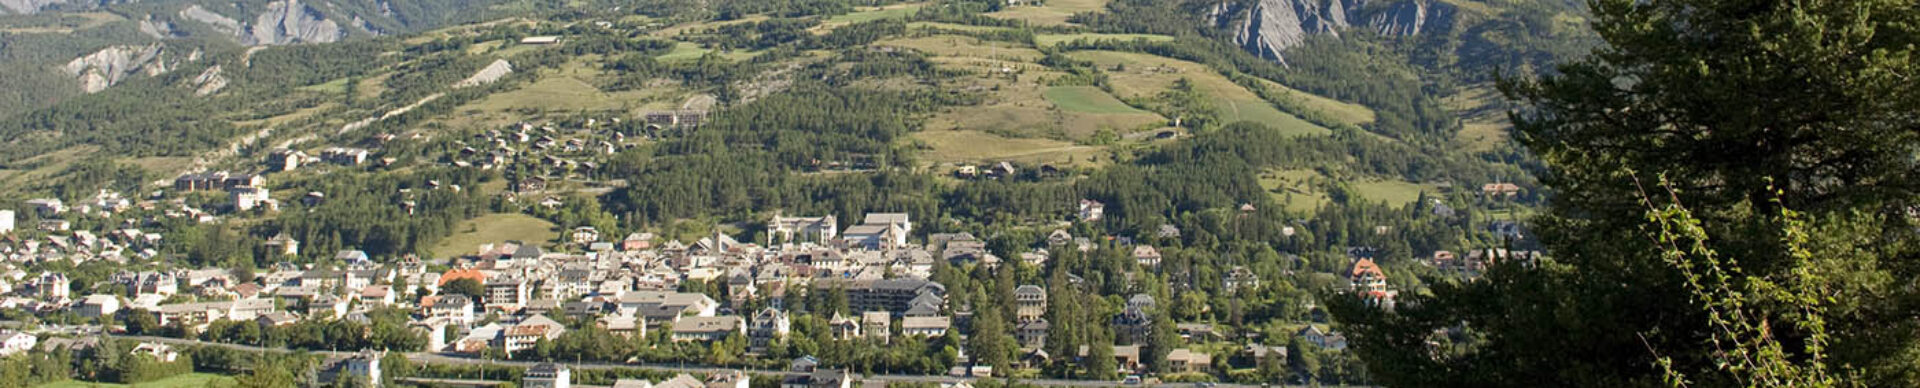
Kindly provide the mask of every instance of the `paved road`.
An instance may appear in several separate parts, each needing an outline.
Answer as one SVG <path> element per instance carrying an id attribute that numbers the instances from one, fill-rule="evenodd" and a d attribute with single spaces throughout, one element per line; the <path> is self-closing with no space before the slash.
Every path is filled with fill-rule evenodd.
<path id="1" fill-rule="evenodd" d="M 574 369 L 598 370 L 611 369 L 637 369 L 699 374 L 738 370 L 753 374 L 782 374 L 786 371 L 757 369 L 727 368 L 699 365 L 651 364 L 634 364 L 584 362 L 580 363 L 563 363 Z M 491 360 L 423 352 L 404 353 L 408 359 L 416 363 L 435 364 L 497 365 L 528 367 L 538 363 L 533 361 Z M 182 345 L 195 345 L 216 346 L 244 351 L 257 352 L 267 351 L 281 353 L 293 352 L 295 349 L 257 347 L 248 345 L 212 342 L 165 337 L 112 335 L 117 338 Z M 891 382 L 938 383 L 969 381 L 974 379 L 937 375 L 881 374 L 866 376 L 861 379 Z M 1112 387 L 1121 386 L 1117 382 L 1085 380 L 1039 379 L 1019 379 L 1019 383 L 1058 387 Z M 309 353 L 331 356 L 350 356 L 358 351 L 323 351 L 309 351 Z M 1220 383 L 1215 388 L 1260 388 L 1263 386 Z M 1145 386 L 1176 387 L 1193 386 L 1186 383 L 1170 383 L 1166 384 L 1148 384 Z M 1300 386 L 1272 385 L 1283 388 Z"/>

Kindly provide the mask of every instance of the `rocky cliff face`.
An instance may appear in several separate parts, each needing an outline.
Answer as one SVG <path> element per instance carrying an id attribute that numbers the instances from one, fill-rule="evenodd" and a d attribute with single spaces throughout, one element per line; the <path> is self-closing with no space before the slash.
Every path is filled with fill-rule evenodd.
<path id="1" fill-rule="evenodd" d="M 94 53 L 74 59 L 63 66 L 62 70 L 79 80 L 84 93 L 96 93 L 137 74 L 158 75 L 169 71 L 175 65 L 167 60 L 164 46 L 157 44 L 142 46 L 123 45 L 108 47 Z"/>
<path id="2" fill-rule="evenodd" d="M 340 41 L 348 33 L 335 21 L 327 19 L 316 10 L 296 0 L 285 0 L 268 3 L 264 12 L 254 17 L 252 23 L 243 23 L 233 18 L 210 11 L 197 5 L 190 6 L 182 10 L 179 15 L 183 18 L 211 25 L 215 30 L 232 35 L 239 42 L 246 45 L 276 45 L 300 43 L 322 43 Z"/>
<path id="3" fill-rule="evenodd" d="M 0 0 L 0 7 L 13 13 L 22 14 L 31 14 L 36 13 L 49 6 L 66 3 L 66 0 Z"/>
<path id="4" fill-rule="evenodd" d="M 1430 25 L 1449 25 L 1455 11 L 1453 6 L 1429 0 L 1237 0 L 1220 3 L 1213 8 L 1210 16 L 1216 25 L 1233 29 L 1236 44 L 1260 56 L 1285 63 L 1282 52 L 1305 41 L 1312 34 L 1339 36 L 1344 31 L 1361 27 L 1379 34 L 1409 36 L 1418 35 Z"/>

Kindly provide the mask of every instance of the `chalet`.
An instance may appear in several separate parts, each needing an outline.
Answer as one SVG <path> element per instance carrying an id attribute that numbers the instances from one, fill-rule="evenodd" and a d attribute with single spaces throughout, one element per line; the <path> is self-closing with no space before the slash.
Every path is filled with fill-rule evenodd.
<path id="1" fill-rule="evenodd" d="M 1242 288 L 1255 289 L 1259 287 L 1260 281 L 1259 276 L 1245 266 L 1234 266 L 1223 276 L 1222 280 L 1224 289 L 1229 290 L 1237 290 Z"/>
<path id="2" fill-rule="evenodd" d="M 149 357 L 156 361 L 163 362 L 173 362 L 178 358 L 179 354 L 172 346 L 166 344 L 154 342 L 142 342 L 134 347 L 130 352 L 130 355 L 144 355 Z"/>
<path id="3" fill-rule="evenodd" d="M 530 176 L 516 182 L 514 189 L 516 192 L 525 193 L 542 191 L 547 188 L 547 181 L 544 177 L 536 176 Z"/>
<path id="4" fill-rule="evenodd" d="M 240 188 L 257 188 L 265 186 L 265 180 L 262 175 L 254 174 L 238 174 L 227 176 L 221 183 L 221 188 L 228 190 L 232 190 Z"/>
<path id="5" fill-rule="evenodd" d="M 1159 266 L 1162 260 L 1162 255 L 1156 248 L 1146 245 L 1139 245 L 1134 248 L 1132 255 L 1140 266 L 1145 267 L 1155 267 Z"/>
<path id="6" fill-rule="evenodd" d="M 1171 350 L 1166 357 L 1168 364 L 1168 370 L 1177 373 L 1202 373 L 1210 371 L 1212 367 L 1212 356 L 1206 353 L 1198 352 L 1185 348 Z"/>
<path id="7" fill-rule="evenodd" d="M 600 233 L 595 227 L 589 226 L 582 226 L 573 229 L 570 235 L 571 241 L 576 244 L 588 244 L 600 241 Z"/>
<path id="8" fill-rule="evenodd" d="M 1513 183 L 1488 183 L 1483 185 L 1481 191 L 1483 196 L 1489 198 L 1509 198 L 1517 195 L 1521 191 L 1520 187 Z"/>
<path id="9" fill-rule="evenodd" d="M 1081 221 L 1090 222 L 1100 220 L 1104 215 L 1104 204 L 1100 202 L 1089 199 L 1083 199 L 1079 201 L 1077 213 L 1078 217 Z"/>

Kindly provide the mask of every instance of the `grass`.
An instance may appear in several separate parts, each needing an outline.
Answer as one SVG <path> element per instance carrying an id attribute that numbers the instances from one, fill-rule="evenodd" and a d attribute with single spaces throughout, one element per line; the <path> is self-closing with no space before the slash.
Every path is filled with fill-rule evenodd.
<path id="1" fill-rule="evenodd" d="M 523 109 L 575 111 L 580 110 L 625 110 L 664 109 L 676 107 L 680 91 L 673 88 L 647 88 L 640 90 L 605 93 L 588 81 L 603 75 L 584 58 L 567 64 L 556 70 L 543 71 L 541 79 L 514 90 L 490 95 L 483 99 L 459 108 L 459 111 L 507 112 Z"/>
<path id="2" fill-rule="evenodd" d="M 1042 53 L 1035 49 L 1012 43 L 988 41 L 966 36 L 941 34 L 915 38 L 893 39 L 876 42 L 874 45 L 908 48 L 942 57 L 978 58 L 1005 61 L 1034 62 L 1043 57 Z"/>
<path id="3" fill-rule="evenodd" d="M 1317 172 L 1309 169 L 1291 169 L 1287 170 L 1273 170 L 1263 171 L 1258 178 L 1260 186 L 1269 192 L 1273 199 L 1282 204 L 1287 211 L 1305 214 L 1312 214 L 1331 199 L 1325 193 L 1313 187 L 1312 181 L 1323 176 Z"/>
<path id="4" fill-rule="evenodd" d="M 932 148 L 924 156 L 930 161 L 938 163 L 967 163 L 997 161 L 1012 161 L 1026 163 L 1047 163 L 1059 165 L 1073 165 L 1085 163 L 1097 165 L 1106 161 L 1104 147 L 1075 145 L 1064 141 L 1036 138 L 1011 138 L 978 131 L 960 130 L 928 130 L 912 134 L 911 138 Z"/>
<path id="5" fill-rule="evenodd" d="M 1360 197 L 1375 201 L 1383 201 L 1393 206 L 1403 206 L 1418 201 L 1421 192 L 1439 194 L 1438 186 L 1427 184 L 1419 184 L 1398 180 L 1366 179 L 1354 182 L 1352 186 Z"/>
<path id="6" fill-rule="evenodd" d="M 1083 39 L 1090 41 L 1110 40 L 1131 41 L 1142 39 L 1158 42 L 1174 40 L 1172 36 L 1152 34 L 1120 34 L 1098 33 L 1078 33 L 1074 34 L 1038 34 L 1034 36 L 1035 44 L 1041 47 L 1049 47 L 1064 43 Z"/>
<path id="7" fill-rule="evenodd" d="M 1334 119 L 1343 122 L 1356 125 L 1368 124 L 1376 120 L 1376 113 L 1366 106 L 1342 101 L 1298 90 L 1270 80 L 1261 79 L 1260 83 L 1273 90 L 1285 90 L 1289 95 L 1302 100 L 1307 107 L 1329 115 Z"/>
<path id="8" fill-rule="evenodd" d="M 1490 151 L 1507 141 L 1511 126 L 1505 115 L 1503 97 L 1490 85 L 1475 85 L 1462 88 L 1458 93 L 1443 98 L 1442 102 L 1451 110 L 1460 114 L 1463 127 L 1453 138 L 1455 146 L 1465 151 L 1476 153 Z"/>
<path id="9" fill-rule="evenodd" d="M 908 24 L 908 29 L 923 29 L 927 28 L 974 32 L 983 32 L 1004 31 L 1013 30 L 1012 28 L 987 26 L 978 26 L 961 24 L 937 22 L 914 22 Z"/>
<path id="10" fill-rule="evenodd" d="M 841 25 L 859 23 L 892 18 L 906 18 L 916 13 L 925 4 L 900 4 L 881 7 L 869 8 L 865 7 L 855 12 L 834 16 L 825 20 L 824 25 Z"/>
<path id="11" fill-rule="evenodd" d="M 1054 26 L 1073 25 L 1066 20 L 1073 14 L 1083 12 L 1093 12 L 1103 10 L 1111 0 L 1046 0 L 1042 6 L 1030 6 L 1024 5 L 1011 7 L 1005 10 L 986 14 L 993 17 L 1026 21 L 1030 24 L 1044 26 Z"/>
<path id="12" fill-rule="evenodd" d="M 1263 123 L 1290 135 L 1329 135 L 1330 130 L 1281 111 L 1254 93 L 1201 64 L 1147 54 L 1106 51 L 1078 51 L 1071 53 L 1074 57 L 1091 61 L 1103 68 L 1113 68 L 1117 65 L 1125 65 L 1123 70 L 1109 70 L 1110 78 L 1115 94 L 1123 98 L 1151 97 L 1171 88 L 1176 81 L 1185 78 L 1209 98 L 1225 122 L 1250 121 Z"/>
<path id="13" fill-rule="evenodd" d="M 457 228 L 455 234 L 444 239 L 434 246 L 431 251 L 436 259 L 474 252 L 479 245 L 514 240 L 535 244 L 552 240 L 559 235 L 551 222 L 523 214 L 497 213 L 478 217 L 462 222 Z"/>
<path id="14" fill-rule="evenodd" d="M 133 385 L 144 388 L 199 388 L 215 386 L 230 386 L 235 384 L 233 377 L 203 373 L 190 373 Z M 74 380 L 63 381 L 39 385 L 37 388 L 76 388 L 99 387 L 130 387 L 130 385 L 107 383 L 99 383 Z"/>
<path id="15" fill-rule="evenodd" d="M 128 160 L 129 162 L 138 166 L 147 171 L 169 176 L 183 172 L 188 168 L 193 165 L 194 158 L 188 157 L 146 157 Z"/>
<path id="16" fill-rule="evenodd" d="M 1046 99 L 1062 109 L 1076 112 L 1095 113 L 1136 114 L 1149 113 L 1128 105 L 1100 89 L 1092 86 L 1060 86 L 1046 89 L 1043 95 Z"/>

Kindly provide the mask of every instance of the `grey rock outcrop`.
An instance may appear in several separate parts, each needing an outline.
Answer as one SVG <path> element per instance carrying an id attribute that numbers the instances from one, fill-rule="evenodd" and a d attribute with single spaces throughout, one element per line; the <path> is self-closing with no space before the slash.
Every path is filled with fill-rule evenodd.
<path id="1" fill-rule="evenodd" d="M 162 45 L 152 44 L 144 46 L 123 45 L 108 47 L 94 53 L 74 59 L 63 66 L 62 70 L 79 81 L 84 92 L 95 93 L 119 83 L 136 74 L 157 75 L 167 72 L 174 66 L 165 59 L 166 51 Z"/>
<path id="2" fill-rule="evenodd" d="M 187 7 L 180 12 L 181 17 L 210 25 L 217 31 L 232 35 L 237 42 L 246 45 L 276 45 L 300 43 L 322 43 L 340 41 L 347 33 L 339 23 L 325 18 L 316 10 L 296 0 L 285 0 L 268 3 L 265 11 L 256 16 L 252 23 L 243 23 L 235 19 L 195 5 Z"/>
<path id="3" fill-rule="evenodd" d="M 1303 42 L 1311 35 L 1340 36 L 1344 31 L 1355 28 L 1364 28 L 1377 34 L 1406 36 L 1419 35 L 1432 24 L 1449 25 L 1454 12 L 1453 6 L 1431 0 L 1236 0 L 1217 4 L 1209 13 L 1215 24 L 1234 30 L 1234 42 L 1247 51 L 1285 64 L 1282 52 Z"/>
<path id="4" fill-rule="evenodd" d="M 66 3 L 66 0 L 0 0 L 0 6 L 13 13 L 22 14 L 34 14 L 41 10 L 53 5 Z"/>
<path id="5" fill-rule="evenodd" d="M 346 36 L 346 31 L 335 21 L 326 19 L 316 10 L 302 4 L 297 0 L 287 0 L 268 3 L 268 10 L 257 17 L 254 24 L 250 26 L 248 36 L 244 36 L 241 43 L 251 45 L 272 45 L 298 43 L 321 43 L 338 41 Z"/>
<path id="6" fill-rule="evenodd" d="M 497 59 L 469 77 L 452 85 L 455 88 L 462 88 L 483 85 L 492 83 L 513 72 L 511 64 L 507 61 L 503 59 Z"/>
<path id="7" fill-rule="evenodd" d="M 216 93 L 227 85 L 228 81 L 223 75 L 221 66 L 217 65 L 213 65 L 191 80 L 191 84 L 196 88 L 195 96 L 207 96 Z"/>

